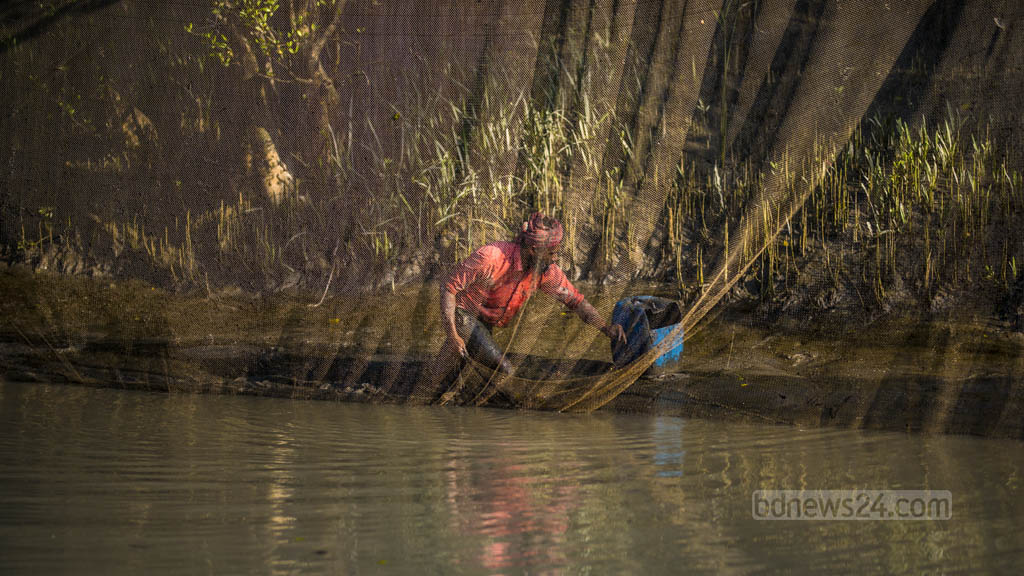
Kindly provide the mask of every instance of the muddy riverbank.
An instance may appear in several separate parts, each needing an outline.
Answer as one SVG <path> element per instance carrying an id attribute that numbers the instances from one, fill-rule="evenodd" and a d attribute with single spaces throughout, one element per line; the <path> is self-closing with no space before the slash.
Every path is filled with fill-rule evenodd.
<path id="1" fill-rule="evenodd" d="M 7 381 L 47 382 L 179 393 L 214 393 L 382 403 L 422 403 L 432 400 L 412 393 L 441 339 L 436 320 L 437 287 L 426 285 L 375 295 L 332 296 L 318 304 L 313 296 L 296 294 L 259 297 L 237 291 L 188 295 L 170 294 L 141 283 L 35 273 L 19 266 L 0 271 L 1 314 L 6 319 L 0 332 L 0 377 Z M 938 319 L 893 319 L 867 324 L 838 326 L 825 320 L 813 326 L 768 322 L 734 308 L 716 318 L 689 339 L 679 373 L 639 380 L 602 410 L 747 421 L 808 427 L 832 426 L 1024 438 L 1024 337 L 1000 325 L 963 315 Z M 522 325 L 536 328 L 533 338 L 514 342 L 509 350 L 523 365 L 542 370 L 562 365 L 583 376 L 610 370 L 607 341 L 577 319 L 543 303 L 527 311 Z M 595 304 L 605 314 L 614 306 L 613 292 L 591 290 Z M 487 402 L 490 406 L 521 408 L 501 393 Z"/>

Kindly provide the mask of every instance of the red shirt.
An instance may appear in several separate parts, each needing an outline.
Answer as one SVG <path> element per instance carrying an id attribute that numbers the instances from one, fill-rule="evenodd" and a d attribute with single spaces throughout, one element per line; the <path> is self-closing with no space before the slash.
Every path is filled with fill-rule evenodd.
<path id="1" fill-rule="evenodd" d="M 519 244 L 514 242 L 495 242 L 481 247 L 460 263 L 443 287 L 450 293 L 456 295 L 456 303 L 459 308 L 475 313 L 486 323 L 500 327 L 506 325 L 516 314 L 531 294 L 538 289 L 554 297 L 570 309 L 574 309 L 584 300 L 584 296 L 576 290 L 559 267 L 553 263 L 536 281 L 533 273 L 523 271 Z"/>

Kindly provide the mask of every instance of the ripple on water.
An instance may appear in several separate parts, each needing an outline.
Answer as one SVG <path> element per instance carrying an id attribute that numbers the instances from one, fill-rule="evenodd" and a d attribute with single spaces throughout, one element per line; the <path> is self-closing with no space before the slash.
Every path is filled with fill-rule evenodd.
<path id="1" fill-rule="evenodd" d="M 1020 563 L 1024 543 L 1018 529 L 1024 517 L 1020 487 L 1024 450 L 1021 443 L 828 429 L 815 430 L 609 414 L 567 415 L 466 408 L 449 409 L 359 405 L 249 398 L 154 394 L 64 387 L 0 384 L 0 537 L 5 542 L 0 571 L 135 573 L 198 571 L 208 572 L 327 571 L 464 572 L 547 571 L 586 566 L 597 572 L 736 571 L 815 568 L 826 572 L 861 566 L 884 572 L 1003 570 Z M 750 519 L 752 490 L 845 488 L 949 489 L 955 496 L 952 522 L 760 522 Z"/>

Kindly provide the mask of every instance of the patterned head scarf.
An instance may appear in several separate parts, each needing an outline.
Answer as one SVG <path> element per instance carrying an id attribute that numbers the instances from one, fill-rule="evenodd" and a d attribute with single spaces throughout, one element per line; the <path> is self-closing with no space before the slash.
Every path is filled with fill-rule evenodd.
<path id="1" fill-rule="evenodd" d="M 558 247 L 563 237 L 563 226 L 557 219 L 545 217 L 541 212 L 534 212 L 524 224 L 517 238 L 524 246 L 536 248 L 548 248 L 552 249 Z"/>

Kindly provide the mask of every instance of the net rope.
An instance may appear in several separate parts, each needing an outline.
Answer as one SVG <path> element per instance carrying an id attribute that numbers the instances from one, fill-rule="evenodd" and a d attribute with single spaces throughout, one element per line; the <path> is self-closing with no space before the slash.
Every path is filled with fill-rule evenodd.
<path id="1" fill-rule="evenodd" d="M 629 364 L 598 375 L 537 380 L 500 372 L 468 357 L 467 364 L 484 382 L 482 389 L 471 401 L 480 405 L 500 390 L 519 407 L 548 409 L 563 412 L 590 412 L 608 404 L 640 378 L 662 354 L 698 333 L 702 327 L 701 322 L 734 287 L 802 207 L 810 194 L 822 182 L 838 152 L 848 141 L 867 110 L 881 84 L 867 79 L 865 75 L 851 77 L 845 63 L 827 56 L 831 50 L 840 50 L 859 30 L 838 26 L 820 40 L 822 46 L 808 64 L 808 88 L 796 95 L 792 113 L 783 122 L 768 166 L 787 166 L 767 171 L 755 196 L 745 209 L 739 223 L 739 232 L 729 235 L 710 280 L 700 295 L 689 307 L 680 322 L 656 345 Z M 911 13 L 909 18 L 896 25 L 897 30 L 886 38 L 877 35 L 879 50 L 875 55 L 878 66 L 891 65 L 916 20 Z M 660 182 L 649 189 L 635 191 L 636 207 L 646 213 L 648 222 L 653 222 L 652 207 L 664 205 L 671 184 Z M 878 14 L 869 5 L 854 8 L 852 17 L 877 18 Z M 822 119 L 817 112 L 828 104 L 842 110 Z M 846 94 L 821 89 L 828 82 L 840 82 Z M 520 313 L 505 352 L 519 334 Z M 679 140 L 664 137 L 658 144 L 679 146 Z M 826 21 L 837 16 L 834 7 L 829 7 L 823 16 Z M 861 86 L 852 86 L 853 81 L 863 81 Z M 569 203 L 578 210 L 581 203 Z"/>
<path id="2" fill-rule="evenodd" d="M 562 219 L 574 268 L 606 283 L 603 298 L 631 297 L 640 273 L 665 271 L 643 258 L 663 247 L 669 200 L 690 177 L 700 201 L 721 202 L 704 222 L 678 225 L 677 284 L 696 289 L 677 301 L 684 317 L 661 342 L 629 365 L 585 374 L 595 330 L 543 350 L 546 377 L 538 377 L 520 357 L 542 350 L 551 322 L 525 319 L 531 298 L 515 319 L 503 354 L 514 362 L 510 375 L 468 358 L 463 378 L 441 391 L 439 403 L 487 404 L 499 396 L 520 407 L 585 413 L 605 406 L 637 381 L 664 352 L 703 333 L 767 251 L 771 254 L 786 231 L 878 105 L 910 122 L 941 115 L 955 82 L 980 80 L 952 106 L 1003 99 L 1019 85 L 1019 8 L 1011 2 L 886 2 L 686 0 L 459 2 L 441 8 L 420 2 L 307 2 L 308 31 L 283 8 L 265 21 L 239 9 L 273 9 L 277 2 L 69 2 L 55 14 L 25 6 L 0 10 L 4 18 L 0 62 L 12 109 L 0 122 L 10 141 L 1 180 L 4 246 L 45 268 L 85 269 L 94 244 L 98 276 L 120 270 L 162 287 L 195 289 L 214 300 L 230 286 L 257 293 L 309 289 L 312 300 L 283 320 L 269 315 L 253 323 L 261 347 L 276 335 L 281 369 L 295 385 L 379 382 L 381 393 L 405 394 L 432 335 L 416 322 L 436 310 L 432 283 L 422 281 L 410 321 L 382 315 L 368 289 L 428 279 L 435 267 L 460 260 L 535 209 Z M 716 199 L 710 178 L 735 179 L 749 165 L 751 185 L 735 203 Z M 324 41 L 311 61 L 289 53 L 300 30 Z M 1009 244 L 984 246 L 1015 266 L 1021 259 L 1019 237 L 1006 234 Z M 1004 109 L 995 111 L 1010 149 L 1021 133 Z M 174 314 L 151 334 L 178 347 Z M 935 176 L 951 197 L 966 185 L 949 170 Z M 64 317 L 40 304 L 55 335 Z M 410 403 L 435 399 L 415 381 Z M 183 331 L 192 337 L 207 329 L 197 320 Z M 258 381 L 259 372 L 232 364 L 231 369 Z M 850 241 L 836 234 L 826 241 L 850 248 Z M 693 245 L 704 249 L 700 256 L 682 253 Z M 869 194 L 853 192 L 855 209 Z M 895 233 L 883 239 L 896 252 Z"/>

